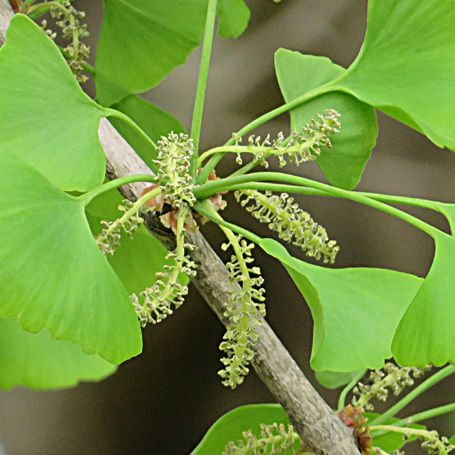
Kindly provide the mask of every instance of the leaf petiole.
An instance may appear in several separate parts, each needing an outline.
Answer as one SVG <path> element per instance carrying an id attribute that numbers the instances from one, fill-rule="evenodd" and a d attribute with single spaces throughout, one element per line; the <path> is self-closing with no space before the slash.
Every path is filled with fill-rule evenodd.
<path id="1" fill-rule="evenodd" d="M 112 189 L 116 189 L 124 185 L 140 182 L 156 183 L 156 177 L 152 175 L 146 174 L 139 174 L 135 175 L 132 175 L 113 180 L 106 183 L 97 187 L 76 198 L 83 201 L 85 207 L 97 196 Z M 151 193 L 147 193 L 146 197 L 147 196 Z"/>
<path id="2" fill-rule="evenodd" d="M 142 137 L 154 148 L 157 149 L 158 147 L 156 143 L 148 136 L 138 124 L 127 115 L 121 112 L 114 109 L 110 108 L 103 107 L 102 109 L 106 114 L 106 116 L 111 116 L 117 118 L 121 120 L 127 124 L 132 128 Z"/>
<path id="3" fill-rule="evenodd" d="M 365 374 L 366 370 L 362 370 L 350 381 L 342 391 L 340 394 L 338 402 L 338 411 L 342 410 L 345 406 L 345 400 L 347 395 L 355 386 L 361 379 Z"/>
<path id="4" fill-rule="evenodd" d="M 197 174 L 197 168 L 196 164 L 198 157 L 199 146 L 203 112 L 211 54 L 214 32 L 215 22 L 217 7 L 217 0 L 208 0 L 207 13 L 205 25 L 200 68 L 193 114 L 191 130 L 191 137 L 194 143 L 194 154 L 191 160 L 190 169 L 191 173 L 194 179 Z"/>
<path id="5" fill-rule="evenodd" d="M 256 182 L 267 181 L 281 181 L 290 184 L 297 185 L 322 191 L 332 196 L 341 197 L 366 205 L 394 216 L 416 227 L 434 238 L 442 234 L 442 231 L 413 216 L 379 201 L 374 200 L 362 195 L 305 178 L 276 172 L 257 172 L 257 173 L 238 176 L 208 182 L 194 189 L 194 196 L 199 199 L 204 199 L 215 193 L 222 191 L 228 191 L 234 189 L 237 185 L 245 183 L 251 183 L 250 189 L 255 189 Z"/>
<path id="6" fill-rule="evenodd" d="M 212 208 L 209 201 L 203 201 L 194 204 L 193 209 L 202 215 L 215 223 L 228 229 L 236 233 L 241 235 L 256 244 L 260 243 L 262 239 L 255 234 L 241 227 L 226 221 Z"/>

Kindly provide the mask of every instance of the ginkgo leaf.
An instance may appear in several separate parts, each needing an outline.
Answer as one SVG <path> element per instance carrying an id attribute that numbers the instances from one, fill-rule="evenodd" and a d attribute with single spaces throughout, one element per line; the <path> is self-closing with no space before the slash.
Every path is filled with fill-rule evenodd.
<path id="1" fill-rule="evenodd" d="M 203 34 L 208 0 L 168 0 L 164 2 L 135 0 L 104 0 L 104 18 L 97 51 L 96 74 L 97 99 L 105 106 L 109 106 L 119 101 L 128 95 L 146 91 L 154 87 L 177 66 L 184 64 L 191 52 L 200 45 Z M 250 14 L 248 9 L 242 0 L 220 0 L 218 7 L 220 22 L 219 32 L 222 37 L 237 37 L 246 29 Z"/>
<path id="2" fill-rule="evenodd" d="M 292 257 L 281 244 L 272 239 L 262 239 L 259 245 L 265 252 L 281 261 L 308 303 L 314 320 L 314 328 L 311 365 L 314 370 L 325 370 L 343 372 L 350 372 L 366 368 L 377 369 L 382 367 L 385 360 L 392 356 L 391 344 L 397 325 L 422 283 L 422 279 L 415 276 L 386 269 L 360 268 L 330 269 L 309 264 Z"/>
<path id="3" fill-rule="evenodd" d="M 453 329 L 455 322 L 455 282 L 454 278 L 455 270 L 454 260 L 455 254 L 455 238 L 441 232 L 435 236 L 435 253 L 432 265 L 428 274 L 408 309 L 399 323 L 393 342 L 392 348 L 394 356 L 398 363 L 405 366 L 418 366 L 423 367 L 429 364 L 440 366 L 448 362 L 455 363 L 455 333 Z"/>
<path id="4" fill-rule="evenodd" d="M 162 135 L 167 137 L 170 132 L 179 133 L 186 133 L 185 129 L 179 120 L 170 114 L 158 108 L 136 95 L 130 95 L 112 106 L 115 109 L 124 113 L 136 122 L 155 143 L 159 141 Z M 153 161 L 157 156 L 157 151 L 152 147 L 150 143 L 140 136 L 126 124 L 120 120 L 112 117 L 110 121 L 117 130 L 152 170 L 156 173 L 156 167 Z"/>
<path id="5" fill-rule="evenodd" d="M 258 404 L 238 407 L 227 413 L 216 421 L 210 428 L 196 448 L 192 451 L 190 455 L 207 455 L 222 454 L 229 442 L 236 442 L 243 437 L 243 432 L 250 430 L 259 438 L 261 430 L 260 424 L 269 425 L 284 423 L 286 425 L 290 424 L 289 418 L 280 405 L 276 404 Z M 291 451 L 281 452 L 285 455 L 291 454 Z M 296 445 L 296 450 L 300 446 L 299 441 Z"/>
<path id="6" fill-rule="evenodd" d="M 12 20 L 6 34 L 6 44 L 0 49 L 0 144 L 18 155 L 37 169 L 58 187 L 65 190 L 74 190 L 85 191 L 95 187 L 102 183 L 105 172 L 105 156 L 98 138 L 98 127 L 100 120 L 107 113 L 82 91 L 56 45 L 42 32 L 40 28 L 24 15 L 18 14 Z"/>
<path id="7" fill-rule="evenodd" d="M 336 91 L 322 94 L 291 110 L 291 130 L 299 131 L 313 119 L 317 119 L 317 114 L 323 115 L 325 110 L 334 109 L 340 114 L 341 132 L 330 137 L 333 147 L 329 149 L 324 148 L 321 154 L 317 159 L 317 163 L 323 173 L 332 184 L 345 189 L 352 189 L 360 182 L 361 175 L 376 143 L 378 129 L 374 109 L 351 95 Z M 324 57 L 316 57 L 280 49 L 275 53 L 275 65 L 278 81 L 285 101 L 289 102 L 341 76 L 346 70 Z"/>
<path id="8" fill-rule="evenodd" d="M 247 26 L 250 18 L 250 11 L 243 0 L 218 0 L 217 9 L 219 17 L 219 35 L 223 38 L 227 38 L 232 37 L 236 38 L 243 33 Z"/>
<path id="9" fill-rule="evenodd" d="M 455 38 L 453 27 L 455 20 L 455 3 L 451 0 L 411 0 L 398 2 L 394 0 L 368 1 L 368 25 L 364 43 L 357 58 L 344 75 L 333 87 L 349 92 L 361 100 L 374 106 L 400 121 L 426 134 L 437 146 L 455 148 L 455 118 L 453 114 L 455 106 Z"/>
<path id="10" fill-rule="evenodd" d="M 97 353 L 111 363 L 119 363 L 140 353 L 142 348 L 141 330 L 135 312 L 125 289 L 95 243 L 84 212 L 84 201 L 70 196 L 56 188 L 42 174 L 12 154 L 0 153 L 0 178 L 3 188 L 0 194 L 0 277 L 0 318 L 18 317 L 21 325 L 30 332 L 38 332 L 46 327 L 54 338 L 79 343 L 87 354 Z"/>
<path id="11" fill-rule="evenodd" d="M 37 334 L 29 333 L 22 328 L 16 319 L 1 319 L 0 324 L 0 388 L 8 390 L 16 386 L 24 386 L 34 389 L 71 387 L 82 381 L 100 381 L 116 371 L 116 366 L 102 359 L 97 354 L 89 355 L 83 353 L 81 347 L 68 341 L 56 340 L 51 337 L 48 331 L 44 330 Z"/>
<path id="12" fill-rule="evenodd" d="M 104 0 L 104 18 L 97 51 L 96 68 L 96 78 L 97 98 L 104 106 L 109 106 L 130 94 L 143 92 L 155 86 L 176 67 L 184 63 L 189 55 L 200 43 L 204 27 L 207 5 L 207 0 L 170 0 L 164 1 L 122 0 Z"/>

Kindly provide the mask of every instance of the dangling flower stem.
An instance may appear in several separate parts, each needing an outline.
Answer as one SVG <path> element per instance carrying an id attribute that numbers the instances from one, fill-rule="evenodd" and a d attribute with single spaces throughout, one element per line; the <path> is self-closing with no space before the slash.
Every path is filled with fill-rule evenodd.
<path id="1" fill-rule="evenodd" d="M 148 323 L 157 324 L 173 313 L 173 310 L 179 308 L 183 303 L 188 290 L 188 286 L 180 284 L 179 279 L 180 273 L 186 274 L 189 278 L 196 276 L 196 265 L 190 258 L 186 256 L 186 251 L 192 251 L 196 247 L 185 243 L 185 227 L 190 210 L 189 206 L 185 206 L 178 209 L 176 229 L 176 249 L 168 254 L 165 258 L 173 260 L 174 264 L 165 266 L 163 272 L 156 272 L 156 282 L 150 287 L 141 292 L 139 296 L 143 298 L 142 304 L 136 294 L 132 294 L 130 298 L 143 328 Z"/>
<path id="2" fill-rule="evenodd" d="M 30 18 L 34 20 L 46 13 L 53 7 L 62 7 L 62 4 L 67 1 L 73 2 L 75 0 L 61 0 L 47 1 L 34 5 L 33 5 L 37 0 L 28 0 L 26 3 L 33 6 L 30 7 L 27 13 Z"/>
<path id="3" fill-rule="evenodd" d="M 122 226 L 132 217 L 136 215 L 139 211 L 147 202 L 160 194 L 161 190 L 160 188 L 156 188 L 139 199 L 132 205 L 130 209 L 126 210 L 125 213 L 111 224 L 109 226 L 106 230 L 105 234 L 109 236 Z"/>
<path id="4" fill-rule="evenodd" d="M 345 402 L 347 394 L 349 393 L 362 378 L 364 375 L 366 370 L 361 370 L 351 381 L 342 391 L 339 397 L 338 404 L 338 411 L 342 410 L 345 406 Z"/>
<path id="5" fill-rule="evenodd" d="M 406 436 L 416 436 L 429 442 L 428 446 L 437 450 L 436 452 L 429 452 L 432 453 L 437 453 L 440 455 L 446 455 L 452 448 L 448 441 L 442 441 L 437 433 L 433 431 L 429 431 L 421 429 L 409 428 L 404 428 L 398 427 L 391 425 L 373 425 L 369 427 L 370 431 L 382 430 L 390 432 L 400 433 Z"/>
<path id="6" fill-rule="evenodd" d="M 207 200 L 201 202 L 197 202 L 193 207 L 193 209 L 205 217 L 217 224 L 224 227 L 229 229 L 234 232 L 248 239 L 256 244 L 260 243 L 262 239 L 254 233 L 232 223 L 225 221 L 213 208 Z"/>
<path id="7" fill-rule="evenodd" d="M 423 382 L 409 393 L 401 400 L 371 422 L 377 425 L 384 422 L 389 418 L 394 416 L 402 409 L 421 394 L 427 390 L 431 387 L 455 372 L 455 366 L 449 365 L 436 373 Z"/>
<path id="8" fill-rule="evenodd" d="M 450 404 L 441 406 L 409 416 L 398 421 L 394 422 L 393 426 L 400 427 L 404 427 L 410 425 L 410 424 L 419 422 L 455 411 L 455 403 Z M 378 429 L 376 434 L 375 432 L 375 438 L 379 437 L 386 432 Z"/>
<path id="9" fill-rule="evenodd" d="M 245 126 L 234 135 L 237 137 L 242 137 L 261 125 L 286 112 L 324 93 L 330 92 L 332 88 L 339 79 L 335 79 L 299 97 L 294 100 L 279 107 L 259 117 Z M 201 184 L 206 182 L 210 173 L 224 156 L 224 152 L 220 152 L 212 157 L 203 168 L 198 177 L 197 182 Z M 235 142 L 234 138 L 226 142 L 225 146 L 232 146 Z"/>
<path id="10" fill-rule="evenodd" d="M 332 145 L 329 136 L 340 132 L 340 124 L 337 118 L 341 115 L 336 111 L 332 109 L 324 111 L 324 115 L 318 114 L 317 120 L 313 119 L 310 123 L 303 127 L 301 132 L 293 131 L 287 139 L 283 133 L 279 133 L 277 139 L 270 141 L 270 134 L 263 140 L 258 136 L 250 136 L 248 140 L 248 145 L 240 145 L 241 138 L 234 135 L 234 145 L 217 147 L 206 152 L 197 160 L 198 168 L 205 159 L 212 155 L 220 152 L 227 153 L 235 153 L 237 156 L 237 163 L 242 164 L 241 154 L 252 154 L 254 161 L 267 167 L 266 159 L 272 156 L 278 157 L 281 167 L 286 164 L 285 155 L 287 155 L 289 161 L 293 161 L 298 165 L 303 162 L 313 161 L 321 152 L 321 146 L 331 149 Z"/>

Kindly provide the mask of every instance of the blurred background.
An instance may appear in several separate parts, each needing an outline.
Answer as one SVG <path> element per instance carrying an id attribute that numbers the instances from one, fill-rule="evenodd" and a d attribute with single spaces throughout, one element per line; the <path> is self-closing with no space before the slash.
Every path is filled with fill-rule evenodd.
<path id="1" fill-rule="evenodd" d="M 7 455 L 145 454 L 188 455 L 213 422 L 224 413 L 241 404 L 275 401 L 252 371 L 242 386 L 233 392 L 223 387 L 217 373 L 221 366 L 218 346 L 223 334 L 223 327 L 195 290 L 191 289 L 186 304 L 163 323 L 144 329 L 145 353 L 120 367 L 118 373 L 99 384 L 84 383 L 73 389 L 57 391 L 33 391 L 21 389 L 0 393 L 0 439 Z M 367 0 L 284 0 L 280 5 L 268 0 L 245 0 L 252 12 L 248 30 L 237 40 L 215 39 L 203 126 L 202 149 L 222 144 L 238 129 L 263 113 L 283 103 L 274 73 L 273 53 L 280 47 L 316 55 L 325 55 L 344 67 L 348 67 L 359 51 L 366 27 Z M 433 242 L 425 234 L 395 218 L 343 200 L 301 197 L 299 201 L 341 246 L 336 267 L 364 266 L 385 267 L 425 277 L 432 260 Z M 436 148 L 425 137 L 379 113 L 380 136 L 358 189 L 363 190 L 449 201 L 455 201 L 455 191 L 452 174 L 455 170 L 455 158 L 452 152 Z M 296 288 L 278 263 L 257 251 L 256 257 L 264 275 L 268 301 L 268 321 L 314 385 L 332 406 L 336 406 L 337 394 L 318 385 L 309 366 L 312 331 L 311 315 Z M 156 88 L 143 95 L 147 100 L 173 114 L 189 129 L 197 77 L 200 53 L 196 50 L 185 65 L 177 69 Z M 455 382 L 449 378 L 438 387 L 426 393 L 417 406 L 405 410 L 410 413 L 455 401 Z M 87 12 L 93 59 L 103 14 L 102 0 L 76 0 L 73 5 Z M 237 209 L 232 199 L 223 215 L 263 235 L 267 231 Z M 285 114 L 262 128 L 257 134 L 288 132 L 289 118 Z M 446 417 L 428 423 L 437 430 L 451 436 L 455 431 L 454 421 Z M 447 225 L 441 216 L 416 209 L 408 210 L 445 230 Z M 325 181 L 317 167 L 311 163 L 296 170 L 300 175 Z M 222 238 L 215 228 L 208 226 L 203 230 L 218 251 Z M 220 174 L 228 173 L 235 163 L 226 159 L 220 168 Z M 94 96 L 93 84 L 87 83 L 87 91 Z M 420 453 L 420 449 L 416 448 L 407 454 Z"/>

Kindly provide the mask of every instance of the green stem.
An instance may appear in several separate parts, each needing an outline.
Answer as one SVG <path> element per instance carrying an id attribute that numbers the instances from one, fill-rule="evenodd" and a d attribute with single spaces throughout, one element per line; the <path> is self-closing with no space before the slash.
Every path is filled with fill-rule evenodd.
<path id="1" fill-rule="evenodd" d="M 357 374 L 342 391 L 340 394 L 338 402 L 338 411 L 342 410 L 345 406 L 345 402 L 347 394 L 350 392 L 361 379 L 364 375 L 366 370 L 363 370 Z"/>
<path id="2" fill-rule="evenodd" d="M 113 117 L 118 118 L 123 121 L 131 127 L 142 137 L 155 149 L 158 148 L 156 144 L 142 129 L 139 125 L 135 122 L 130 117 L 123 113 L 114 109 L 102 107 L 103 111 L 109 116 Z"/>
<path id="3" fill-rule="evenodd" d="M 373 424 L 378 425 L 384 422 L 389 418 L 394 416 L 402 409 L 421 394 L 431 387 L 455 372 L 455 366 L 449 365 L 436 373 L 429 378 L 414 389 L 409 393 L 401 400 L 389 409 L 383 414 L 378 417 L 371 422 Z"/>
<path id="4" fill-rule="evenodd" d="M 250 132 L 254 129 L 280 115 L 308 101 L 317 96 L 330 91 L 332 87 L 339 79 L 336 79 L 309 92 L 261 116 L 248 124 L 235 134 L 237 137 L 241 137 Z M 198 176 L 197 183 L 205 183 L 210 173 L 217 165 L 224 155 L 224 153 L 222 152 L 213 156 L 204 167 Z M 225 146 L 232 146 L 236 141 L 233 138 L 226 142 Z"/>
<path id="5" fill-rule="evenodd" d="M 421 429 L 407 428 L 403 428 L 392 425 L 377 425 L 369 427 L 370 431 L 383 430 L 388 432 L 392 432 L 399 433 L 406 435 L 412 435 L 429 440 L 429 441 L 434 442 L 439 450 L 438 454 L 442 455 L 446 455 L 447 451 L 444 445 L 440 439 L 429 431 Z"/>
<path id="6" fill-rule="evenodd" d="M 202 202 L 198 202 L 194 204 L 193 209 L 202 215 L 215 223 L 241 235 L 244 237 L 257 244 L 261 242 L 262 238 L 255 234 L 241 227 L 226 221 L 215 211 L 213 209 L 209 201 L 204 201 Z"/>
<path id="7" fill-rule="evenodd" d="M 51 7 L 56 6 L 54 7 L 63 8 L 63 4 L 65 0 L 53 0 L 55 1 L 46 2 L 37 4 L 30 7 L 27 13 L 27 16 L 34 20 L 38 19 L 41 16 L 50 11 Z M 33 2 L 29 1 L 28 4 L 35 3 L 35 0 Z M 72 2 L 73 0 L 69 0 Z"/>
<path id="8" fill-rule="evenodd" d="M 435 238 L 443 233 L 438 229 L 419 219 L 398 209 L 389 206 L 383 203 L 358 194 L 305 178 L 276 172 L 259 172 L 257 173 L 232 177 L 208 182 L 194 189 L 194 196 L 199 199 L 206 199 L 211 195 L 221 191 L 230 191 L 235 185 L 252 182 L 251 189 L 255 189 L 254 184 L 261 181 L 283 181 L 287 183 L 313 188 L 334 196 L 342 197 L 374 208 L 394 216 L 412 225 Z"/>
<path id="9" fill-rule="evenodd" d="M 451 404 L 442 406 L 418 413 L 402 419 L 398 421 L 393 423 L 394 426 L 399 427 L 407 426 L 411 424 L 439 416 L 448 413 L 455 411 L 455 404 Z M 379 431 L 375 434 L 375 438 L 379 437 L 386 432 L 377 430 Z"/>
<path id="10" fill-rule="evenodd" d="M 194 179 L 197 174 L 197 164 L 201 129 L 204 105 L 211 54 L 214 32 L 217 4 L 217 0 L 208 0 L 207 13 L 205 25 L 200 68 L 197 88 L 192 121 L 191 132 L 191 136 L 194 142 L 194 154 L 191 160 L 190 169 Z"/>
<path id="11" fill-rule="evenodd" d="M 78 197 L 78 198 L 84 202 L 84 206 L 86 206 L 97 196 L 107 191 L 118 188 L 124 185 L 134 183 L 141 182 L 156 183 L 156 177 L 152 175 L 144 174 L 139 174 L 137 175 L 132 175 L 113 180 L 97 187 Z"/>

